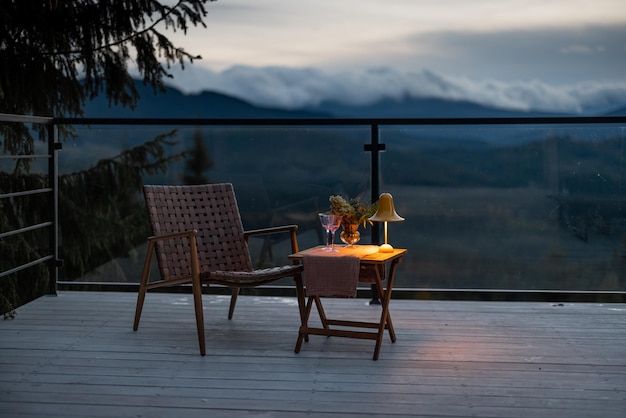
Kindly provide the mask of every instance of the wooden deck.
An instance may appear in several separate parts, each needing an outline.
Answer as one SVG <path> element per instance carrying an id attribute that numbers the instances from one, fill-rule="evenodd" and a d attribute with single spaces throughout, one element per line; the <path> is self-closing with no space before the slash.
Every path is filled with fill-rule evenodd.
<path id="1" fill-rule="evenodd" d="M 199 356 L 190 294 L 149 293 L 138 332 L 132 332 L 135 298 L 133 293 L 62 292 L 57 296 L 46 296 L 18 309 L 16 319 L 0 321 L 0 418 L 66 417 L 293 417 L 551 417 L 623 417 L 626 410 L 626 304 L 569 304 L 513 302 L 452 302 L 391 300 L 391 312 L 398 339 L 394 345 L 386 337 L 378 361 L 372 361 L 374 341 L 312 336 L 298 355 L 293 352 L 299 323 L 295 298 L 241 296 L 233 320 L 227 321 L 228 297 L 205 295 L 207 356 Z M 380 307 L 368 305 L 366 299 L 332 300 L 323 305 L 332 316 L 368 320 L 377 317 Z"/>

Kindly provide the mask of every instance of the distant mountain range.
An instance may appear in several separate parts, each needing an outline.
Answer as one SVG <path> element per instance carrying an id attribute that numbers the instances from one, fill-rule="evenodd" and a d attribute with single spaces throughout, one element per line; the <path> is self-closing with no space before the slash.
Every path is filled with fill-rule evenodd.
<path id="1" fill-rule="evenodd" d="M 134 110 L 118 106 L 109 107 L 108 101 L 103 95 L 88 102 L 84 109 L 86 117 L 121 118 L 131 117 L 136 118 L 331 118 L 335 117 L 358 118 L 440 118 L 451 117 L 455 118 L 504 117 L 575 116 L 567 113 L 551 113 L 534 111 L 528 112 L 502 109 L 490 107 L 467 101 L 453 101 L 434 98 L 420 98 L 406 97 L 401 100 L 386 99 L 365 106 L 354 106 L 333 102 L 324 102 L 317 106 L 294 110 L 257 106 L 238 98 L 215 92 L 204 92 L 197 94 L 185 94 L 172 87 L 166 87 L 166 93 L 155 94 L 152 89 L 137 81 L 140 98 Z M 602 115 L 622 116 L 626 115 L 626 104 Z"/>
<path id="2" fill-rule="evenodd" d="M 311 118 L 330 117 L 329 114 L 319 113 L 308 111 L 294 111 L 275 108 L 258 107 L 238 98 L 214 92 L 205 92 L 187 95 L 172 87 L 166 87 L 165 93 L 155 94 L 152 88 L 145 86 L 140 82 L 135 82 L 140 95 L 140 98 L 135 109 L 131 109 L 120 106 L 110 106 L 105 96 L 100 96 L 88 102 L 84 108 L 84 117 L 109 118 L 244 118 Z"/>
<path id="3" fill-rule="evenodd" d="M 565 116 L 564 114 L 537 112 L 527 112 L 508 110 L 485 106 L 467 101 L 456 101 L 433 98 L 420 98 L 406 97 L 400 100 L 386 99 L 364 106 L 352 106 L 334 102 L 325 102 L 314 108 L 308 109 L 312 111 L 329 113 L 336 117 L 396 118 L 441 118 L 445 117 L 456 118 L 509 117 Z"/>

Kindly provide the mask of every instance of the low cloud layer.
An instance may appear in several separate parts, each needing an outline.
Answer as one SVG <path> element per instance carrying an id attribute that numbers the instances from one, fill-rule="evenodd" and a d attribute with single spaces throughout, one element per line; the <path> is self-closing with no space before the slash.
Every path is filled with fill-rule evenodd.
<path id="1" fill-rule="evenodd" d="M 583 82 L 557 86 L 538 81 L 522 81 L 474 80 L 437 74 L 428 70 L 410 72 L 386 68 L 339 72 L 325 72 L 314 68 L 257 67 L 237 66 L 218 73 L 192 64 L 183 71 L 175 69 L 170 84 L 186 93 L 197 93 L 201 91 L 215 91 L 243 99 L 257 105 L 290 109 L 313 107 L 325 101 L 333 101 L 351 105 L 366 105 L 385 98 L 400 99 L 407 96 L 419 98 L 435 98 L 470 101 L 480 104 L 506 109 L 577 113 L 599 112 L 626 105 L 626 83 L 614 82 Z"/>
<path id="2" fill-rule="evenodd" d="M 263 26 L 273 34 L 280 34 L 282 38 L 263 38 L 266 42 L 258 42 L 266 32 L 256 27 L 254 39 L 231 45 L 233 55 L 226 66 L 207 68 L 225 57 L 211 48 L 205 55 L 207 61 L 198 61 L 182 70 L 174 68 L 173 85 L 189 93 L 207 90 L 225 93 L 259 105 L 291 109 L 313 107 L 325 101 L 332 101 L 350 105 L 367 105 L 383 99 L 400 99 L 407 96 L 469 101 L 484 105 L 514 110 L 594 114 L 626 106 L 626 26 L 620 23 L 591 24 L 576 20 L 560 25 L 541 20 L 545 15 L 539 14 L 528 21 L 520 22 L 513 28 L 507 25 L 491 26 L 485 22 L 477 27 L 460 28 L 455 25 L 424 30 L 421 25 L 412 25 L 396 33 L 385 32 L 374 36 L 357 36 L 351 43 L 346 36 L 339 36 L 323 50 L 327 55 L 311 50 L 323 44 L 322 40 L 306 38 L 299 41 L 297 35 L 304 36 L 297 27 L 287 30 L 278 26 Z M 393 2 L 397 4 L 399 13 L 409 7 L 409 3 Z M 287 57 L 307 59 L 301 64 L 287 61 Z M 270 64 L 259 64 L 258 56 L 265 57 Z M 300 7 L 293 6 L 292 12 L 304 13 Z M 237 46 L 246 46 L 247 50 L 237 50 Z M 482 7 L 491 7 L 492 3 L 485 2 Z M 219 39 L 231 39 L 222 34 Z"/>

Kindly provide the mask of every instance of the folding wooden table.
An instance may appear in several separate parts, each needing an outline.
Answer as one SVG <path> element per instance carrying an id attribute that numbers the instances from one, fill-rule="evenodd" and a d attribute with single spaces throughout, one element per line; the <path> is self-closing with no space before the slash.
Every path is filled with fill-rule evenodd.
<path id="1" fill-rule="evenodd" d="M 319 296 L 309 296 L 304 314 L 301 319 L 298 339 L 294 350 L 297 354 L 301 348 L 303 340 L 308 340 L 309 335 L 333 336 L 376 340 L 373 360 L 377 360 L 386 328 L 388 330 L 391 341 L 395 342 L 396 338 L 389 310 L 389 304 L 393 287 L 396 268 L 403 256 L 408 250 L 404 249 L 395 249 L 389 253 L 375 252 L 360 257 L 360 264 L 363 271 L 368 272 L 367 282 L 374 282 L 381 300 L 382 311 L 379 322 L 370 322 L 328 319 L 326 316 Z M 313 303 L 315 303 L 323 328 L 310 327 L 308 321 Z M 308 252 L 314 251 L 319 254 L 319 247 L 300 251 L 288 257 L 296 263 L 303 262 L 304 255 Z M 299 300 L 305 300 L 306 293 L 298 295 Z M 374 331 L 358 330 L 360 328 L 368 328 Z M 298 289 L 299 293 L 306 291 L 303 289 Z M 338 327 L 346 327 L 344 328 L 331 328 L 331 326 Z M 346 328 L 357 328 L 357 329 L 344 329 Z M 305 275 L 305 284 L 307 279 Z"/>

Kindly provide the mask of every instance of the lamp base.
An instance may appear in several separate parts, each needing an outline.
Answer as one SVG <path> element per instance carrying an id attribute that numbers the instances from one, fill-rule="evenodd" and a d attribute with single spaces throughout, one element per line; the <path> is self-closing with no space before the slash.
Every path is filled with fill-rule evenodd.
<path id="1" fill-rule="evenodd" d="M 393 247 L 389 244 L 383 244 L 379 246 L 379 248 L 378 252 L 384 253 L 388 253 L 393 252 Z"/>

